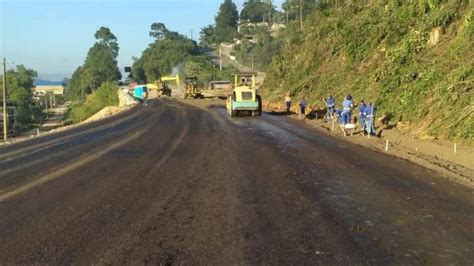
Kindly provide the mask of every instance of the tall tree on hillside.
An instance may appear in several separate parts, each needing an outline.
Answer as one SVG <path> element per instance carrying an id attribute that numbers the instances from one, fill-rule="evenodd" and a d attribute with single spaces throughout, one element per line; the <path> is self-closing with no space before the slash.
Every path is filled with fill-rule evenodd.
<path id="1" fill-rule="evenodd" d="M 225 0 L 220 6 L 219 11 L 215 19 L 215 36 L 216 42 L 228 42 L 232 41 L 237 34 L 237 27 L 239 19 L 239 16 L 237 8 L 235 4 L 232 0 Z"/>
<path id="2" fill-rule="evenodd" d="M 84 98 L 86 94 L 88 94 L 94 91 L 103 83 L 116 81 L 121 79 L 121 74 L 118 67 L 117 57 L 119 52 L 119 47 L 116 36 L 106 27 L 100 27 L 95 34 L 96 41 L 89 50 L 84 65 L 75 70 L 71 79 L 67 95 L 71 99 Z"/>
<path id="3" fill-rule="evenodd" d="M 287 21 L 294 20 L 298 20 L 303 19 L 308 15 L 316 8 L 320 5 L 324 4 L 325 0 L 287 0 L 283 3 L 282 7 L 286 15 Z M 331 0 L 327 0 L 325 1 L 329 1 Z"/>
<path id="4" fill-rule="evenodd" d="M 74 71 L 70 80 L 67 86 L 66 94 L 66 98 L 71 99 L 77 99 L 79 98 L 84 99 L 85 95 L 85 89 L 82 84 L 82 77 L 81 79 L 82 73 L 82 66 L 80 66 Z"/>
<path id="5" fill-rule="evenodd" d="M 144 50 L 140 58 L 136 59 L 132 67 L 131 79 L 140 83 L 153 82 L 161 77 L 162 73 L 167 74 L 171 72 L 174 67 L 184 62 L 189 57 L 199 52 L 195 42 L 177 32 L 169 31 L 163 23 L 153 23 L 151 26 L 150 36 L 158 38 Z"/>
<path id="6" fill-rule="evenodd" d="M 243 8 L 240 14 L 240 18 L 243 22 L 243 20 L 247 20 L 254 23 L 266 21 L 268 22 L 270 21 L 270 17 L 274 10 L 274 8 L 271 3 L 271 1 L 253 0 L 249 0 L 244 3 Z"/>
<path id="7" fill-rule="evenodd" d="M 150 37 L 153 37 L 157 39 L 164 39 L 166 35 L 169 31 L 164 23 L 158 22 L 156 22 L 151 25 L 151 28 L 149 33 Z"/>
<path id="8" fill-rule="evenodd" d="M 101 27 L 95 34 L 96 42 L 102 45 L 108 49 L 112 54 L 114 58 L 117 58 L 119 50 L 119 48 L 116 36 L 111 32 L 109 28 L 105 27 Z"/>
<path id="9" fill-rule="evenodd" d="M 200 41 L 201 45 L 205 46 L 209 46 L 215 43 L 215 29 L 214 25 L 210 25 L 203 27 L 200 32 Z"/>

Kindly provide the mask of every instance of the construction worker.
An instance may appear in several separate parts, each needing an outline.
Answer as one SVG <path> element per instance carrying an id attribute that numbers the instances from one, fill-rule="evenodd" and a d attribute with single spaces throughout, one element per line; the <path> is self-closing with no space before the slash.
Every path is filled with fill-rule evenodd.
<path id="1" fill-rule="evenodd" d="M 375 117 L 375 109 L 371 102 L 369 102 L 365 108 L 364 110 L 365 122 L 365 132 L 367 132 L 367 134 L 374 135 L 375 135 L 374 119 Z"/>
<path id="2" fill-rule="evenodd" d="M 343 124 L 342 115 L 343 110 L 342 112 L 342 110 L 336 109 L 334 113 L 334 114 L 337 118 L 337 123 L 339 124 Z"/>
<path id="3" fill-rule="evenodd" d="M 304 116 L 305 114 L 305 112 L 307 104 L 306 98 L 307 97 L 303 96 L 299 103 L 300 109 L 300 114 Z"/>
<path id="4" fill-rule="evenodd" d="M 143 99 L 142 97 L 143 101 L 143 105 L 145 106 L 147 105 L 148 91 L 148 87 L 144 86 L 143 89 Z"/>
<path id="5" fill-rule="evenodd" d="M 329 95 L 324 101 L 327 109 L 327 113 L 326 115 L 327 119 L 332 118 L 334 114 L 335 110 L 335 99 L 331 96 L 333 95 Z"/>
<path id="6" fill-rule="evenodd" d="M 352 96 L 350 95 L 348 95 L 343 102 L 343 108 L 341 116 L 342 116 L 342 122 L 343 124 L 347 124 L 351 122 L 351 113 L 353 106 Z"/>
<path id="7" fill-rule="evenodd" d="M 366 105 L 364 101 L 365 100 L 361 100 L 359 104 L 358 111 L 359 109 L 359 119 L 358 119 L 361 129 L 364 129 L 364 123 L 365 117 L 364 113 L 365 111 Z"/>
<path id="8" fill-rule="evenodd" d="M 286 112 L 288 112 L 289 114 L 291 107 L 291 103 L 292 101 L 290 93 L 287 93 L 286 97 L 285 95 L 285 100 Z"/>

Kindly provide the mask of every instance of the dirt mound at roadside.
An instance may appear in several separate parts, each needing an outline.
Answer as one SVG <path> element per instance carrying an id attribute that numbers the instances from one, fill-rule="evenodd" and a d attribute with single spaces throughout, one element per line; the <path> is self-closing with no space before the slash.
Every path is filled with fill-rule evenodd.
<path id="1" fill-rule="evenodd" d="M 83 122 L 90 122 L 98 120 L 115 114 L 127 109 L 129 108 L 125 106 L 120 107 L 118 106 L 107 106 Z"/>

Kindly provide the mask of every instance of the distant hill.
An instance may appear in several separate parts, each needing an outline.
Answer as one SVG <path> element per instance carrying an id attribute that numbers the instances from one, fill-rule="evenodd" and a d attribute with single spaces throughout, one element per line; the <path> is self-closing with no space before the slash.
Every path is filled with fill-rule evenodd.
<path id="1" fill-rule="evenodd" d="M 36 79 L 35 81 L 35 85 L 40 86 L 61 86 L 62 84 L 62 82 L 60 81 L 53 81 L 40 79 Z"/>

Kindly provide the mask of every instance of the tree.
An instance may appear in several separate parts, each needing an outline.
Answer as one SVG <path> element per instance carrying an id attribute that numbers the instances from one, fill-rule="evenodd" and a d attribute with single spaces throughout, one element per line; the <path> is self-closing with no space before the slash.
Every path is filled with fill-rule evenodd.
<path id="1" fill-rule="evenodd" d="M 159 29 L 166 29 L 164 33 L 146 48 L 143 52 L 140 58 L 135 61 L 132 67 L 132 73 L 131 78 L 136 81 L 142 83 L 149 82 L 153 82 L 161 77 L 162 73 L 170 73 L 174 67 L 186 61 L 187 58 L 198 53 L 198 48 L 195 42 L 176 32 L 167 30 L 164 24 L 159 26 Z M 152 24 L 152 29 L 156 26 L 160 23 L 156 23 Z"/>
<path id="2" fill-rule="evenodd" d="M 216 42 L 231 42 L 237 34 L 237 28 L 239 16 L 236 5 L 234 4 L 232 0 L 225 0 L 220 6 L 219 11 L 215 19 L 215 30 L 214 34 Z"/>
<path id="3" fill-rule="evenodd" d="M 95 34 L 96 41 L 89 50 L 84 65 L 75 70 L 71 80 L 67 94 L 68 98 L 73 99 L 79 98 L 84 99 L 86 94 L 89 94 L 97 89 L 103 82 L 113 82 L 121 79 L 121 74 L 118 65 L 117 58 L 119 51 L 119 47 L 116 36 L 106 27 L 100 27 Z"/>
<path id="4" fill-rule="evenodd" d="M 224 0 L 224 1 L 220 6 L 219 11 L 215 19 L 216 27 L 226 26 L 234 28 L 236 28 L 238 24 L 239 16 L 236 5 L 234 4 L 232 0 Z"/>
<path id="5" fill-rule="evenodd" d="M 298 20 L 303 19 L 308 15 L 316 8 L 320 5 L 324 5 L 328 0 L 287 0 L 283 3 L 282 7 L 286 14 L 288 20 Z M 302 18 L 301 19 L 300 12 L 302 16 Z"/>
<path id="6" fill-rule="evenodd" d="M 163 39 L 169 31 L 166 27 L 164 23 L 158 22 L 156 22 L 151 25 L 151 29 L 149 33 L 149 36 L 158 39 Z"/>
<path id="7" fill-rule="evenodd" d="M 272 13 L 276 11 L 272 5 L 271 2 L 272 1 L 268 1 L 264 2 L 260 0 L 249 0 L 244 3 L 243 8 L 240 14 L 240 21 L 247 20 L 254 23 L 256 23 L 266 21 L 270 21 L 270 17 Z"/>
<path id="8" fill-rule="evenodd" d="M 37 72 L 32 69 L 28 69 L 23 65 L 17 65 L 16 69 L 11 69 L 7 71 L 7 78 L 8 98 L 12 103 L 17 105 L 18 107 L 16 119 L 19 124 L 24 125 L 28 125 L 34 119 L 33 114 L 32 89 L 34 86 L 34 81 L 37 76 Z M 0 88 L 3 89 L 3 84 L 1 84 Z"/>
<path id="9" fill-rule="evenodd" d="M 73 73 L 71 78 L 67 86 L 66 94 L 66 98 L 71 99 L 75 99 L 79 98 L 84 99 L 85 90 L 82 85 L 81 81 L 83 80 L 81 79 L 82 73 L 82 67 L 78 67 Z"/>
<path id="10" fill-rule="evenodd" d="M 200 63 L 192 61 L 189 61 L 184 64 L 184 74 L 187 76 L 198 76 L 203 69 L 203 67 Z"/>
<path id="11" fill-rule="evenodd" d="M 210 25 L 203 27 L 200 32 L 200 41 L 201 45 L 205 46 L 209 46 L 215 43 L 215 29 L 214 25 Z"/>
<path id="12" fill-rule="evenodd" d="M 115 59 L 118 55 L 119 49 L 116 36 L 111 32 L 109 28 L 105 27 L 100 27 L 98 31 L 97 30 L 95 34 L 96 42 L 97 42 L 102 45 L 106 46 L 113 53 Z"/>

